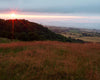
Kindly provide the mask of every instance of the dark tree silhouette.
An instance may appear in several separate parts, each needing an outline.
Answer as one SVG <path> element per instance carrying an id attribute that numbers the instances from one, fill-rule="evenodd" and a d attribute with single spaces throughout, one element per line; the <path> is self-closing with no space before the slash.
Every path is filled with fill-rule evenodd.
<path id="1" fill-rule="evenodd" d="M 26 41 L 41 40 L 50 40 L 54 41 L 52 40 L 67 42 L 82 42 L 83 44 L 83 41 L 82 40 L 78 40 L 69 38 L 67 38 L 59 34 L 57 34 L 49 30 L 48 28 L 44 27 L 42 27 L 44 26 L 33 22 L 29 22 L 29 21 L 23 19 L 23 20 L 18 19 L 20 20 L 15 19 L 14 21 L 13 19 L 14 23 L 14 33 L 13 38 L 16 39 Z M 12 20 L 6 20 L 0 19 L 0 37 L 3 37 L 11 39 L 12 38 Z"/>

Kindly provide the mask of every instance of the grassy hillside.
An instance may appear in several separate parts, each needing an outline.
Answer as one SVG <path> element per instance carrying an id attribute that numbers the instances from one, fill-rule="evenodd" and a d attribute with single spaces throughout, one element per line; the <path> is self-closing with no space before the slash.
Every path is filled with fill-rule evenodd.
<path id="1" fill-rule="evenodd" d="M 7 43 L 11 42 L 11 40 L 6 38 L 0 38 L 0 43 Z"/>
<path id="2" fill-rule="evenodd" d="M 54 32 L 53 32 L 47 28 L 42 25 L 38 24 L 39 23 L 30 22 L 27 20 L 18 19 L 10 20 L 6 20 L 0 19 L 0 37 L 12 39 L 12 38 L 15 39 L 24 41 L 28 41 L 39 40 L 37 41 L 41 40 L 39 41 L 44 40 L 50 40 L 55 41 L 70 42 L 84 42 L 84 41 L 76 39 L 67 38 L 62 35 L 58 34 L 57 34 Z"/>
<path id="3" fill-rule="evenodd" d="M 0 43 L 7 43 L 16 42 L 20 40 L 13 40 L 5 38 L 0 38 Z"/>
<path id="4" fill-rule="evenodd" d="M 78 43 L 66 43 L 54 41 L 36 41 L 34 42 L 20 42 L 4 43 L 0 44 L 0 80 L 100 80 L 100 44 L 92 43 L 86 43 L 82 44 Z"/>

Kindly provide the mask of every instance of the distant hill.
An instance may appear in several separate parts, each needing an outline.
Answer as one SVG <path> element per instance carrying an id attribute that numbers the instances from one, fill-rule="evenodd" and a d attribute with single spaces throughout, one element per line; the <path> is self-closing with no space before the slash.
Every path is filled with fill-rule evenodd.
<path id="1" fill-rule="evenodd" d="M 75 39 L 79 39 L 87 42 L 100 42 L 100 30 L 92 29 L 76 28 L 67 27 L 63 27 L 49 26 L 44 26 L 46 27 L 52 31 L 58 34 L 65 35 L 63 36 L 70 37 Z"/>
<path id="2" fill-rule="evenodd" d="M 51 40 L 56 41 L 71 42 L 84 42 L 81 40 L 77 39 L 67 38 L 59 34 L 53 32 L 48 29 L 49 28 L 43 27 L 44 26 L 37 23 L 31 22 L 30 22 L 26 20 L 22 19 L 24 20 L 20 19 L 10 20 L 6 20 L 0 19 L 0 37 L 8 38 L 11 39 L 12 37 L 12 31 L 13 21 L 14 23 L 14 36 L 13 34 L 14 38 L 14 39 L 23 40 L 21 41 L 26 41 L 41 40 Z"/>
<path id="3" fill-rule="evenodd" d="M 68 27 L 64 27 L 52 26 L 44 26 L 46 27 L 52 31 L 58 33 L 71 32 L 84 33 L 82 32 L 87 33 L 91 33 L 92 35 L 92 33 L 98 36 L 99 35 L 100 37 L 100 30 L 98 29 L 99 30 L 95 29 L 91 29 L 79 28 Z"/>

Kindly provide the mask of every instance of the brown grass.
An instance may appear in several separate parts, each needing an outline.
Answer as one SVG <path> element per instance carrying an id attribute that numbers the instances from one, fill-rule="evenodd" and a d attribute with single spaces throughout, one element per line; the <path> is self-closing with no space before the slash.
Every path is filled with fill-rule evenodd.
<path id="1" fill-rule="evenodd" d="M 36 41 L 34 42 L 17 42 L 2 44 L 0 44 L 0 80 L 100 80 L 100 44 L 94 43 L 86 43 L 82 44 L 78 43 L 66 43 L 54 41 Z"/>

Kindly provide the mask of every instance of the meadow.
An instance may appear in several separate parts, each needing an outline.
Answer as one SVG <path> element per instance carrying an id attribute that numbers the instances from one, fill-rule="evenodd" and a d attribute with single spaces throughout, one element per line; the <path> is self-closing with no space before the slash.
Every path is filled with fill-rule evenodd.
<path id="1" fill-rule="evenodd" d="M 0 43 L 0 80 L 100 80 L 100 44 L 98 43 L 72 43 L 53 41 L 36 41 L 26 42 L 16 41 L 18 42 Z"/>

